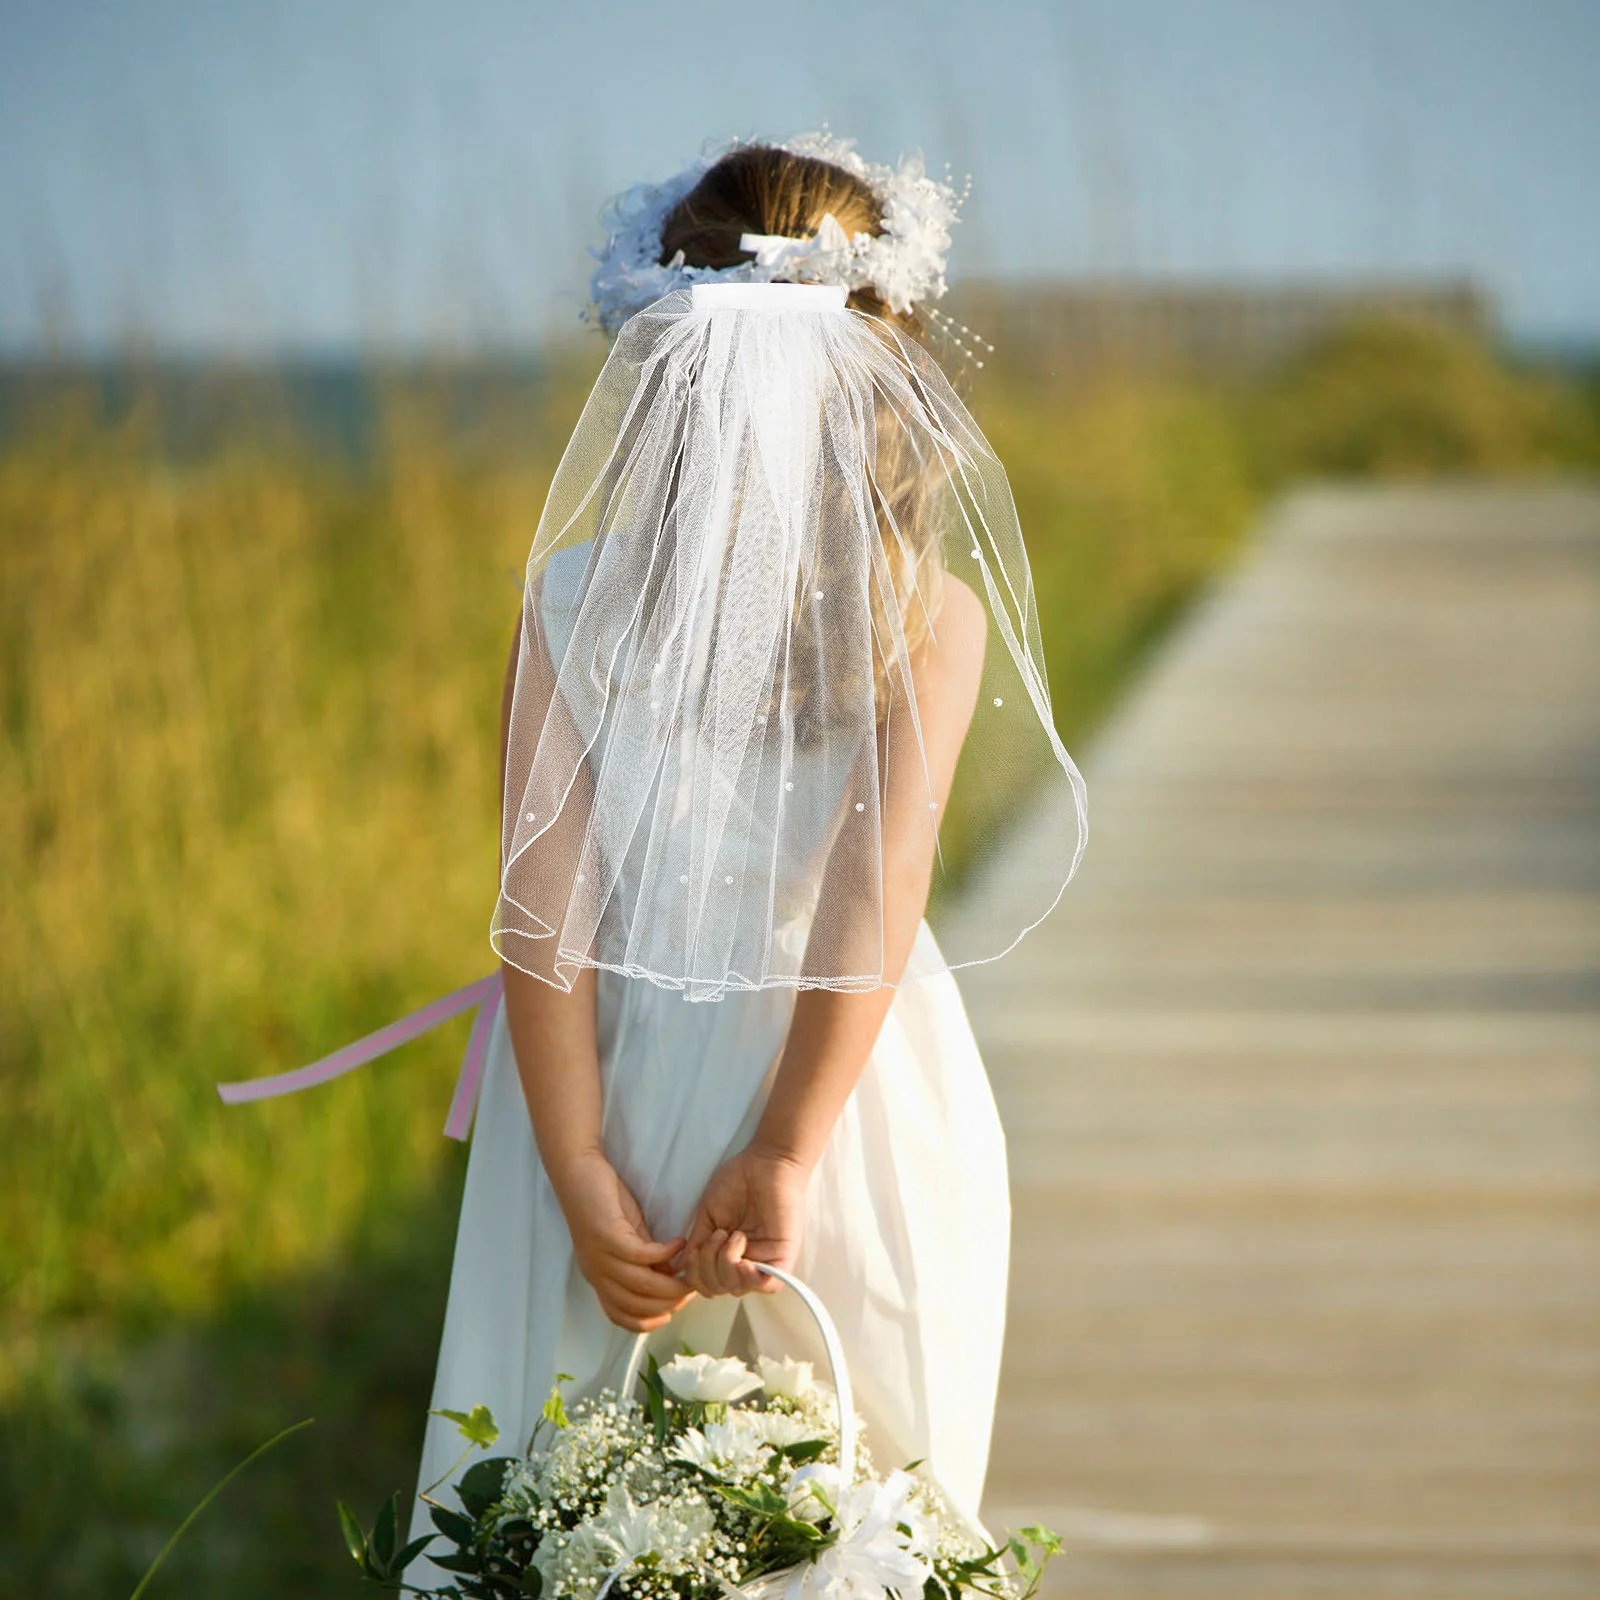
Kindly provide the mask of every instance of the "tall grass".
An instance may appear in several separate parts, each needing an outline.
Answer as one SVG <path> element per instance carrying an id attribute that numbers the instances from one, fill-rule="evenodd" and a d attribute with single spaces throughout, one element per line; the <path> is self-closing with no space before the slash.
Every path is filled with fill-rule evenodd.
<path id="1" fill-rule="evenodd" d="M 497 847 L 496 734 L 501 666 L 519 600 L 515 585 L 554 461 L 582 396 L 585 356 L 499 420 L 492 449 L 412 386 L 387 393 L 371 455 L 346 461 L 280 427 L 243 431 L 228 447 L 174 459 L 153 400 L 110 420 L 70 396 L 39 411 L 0 454 L 0 1205 L 0 1427 L 0 1571 L 63 1600 L 107 1592 L 144 1563 L 165 1522 L 247 1444 L 308 1408 L 329 1419 L 323 1449 L 263 1468 L 262 1491 L 173 1558 L 170 1592 L 305 1596 L 347 1589 L 335 1527 L 318 1522 L 335 1486 L 385 1492 L 412 1470 L 437 1334 L 461 1155 L 439 1138 L 459 1030 L 315 1094 L 225 1111 L 212 1084 L 296 1065 L 485 970 Z M 1510 467 L 1593 460 L 1593 416 L 1566 392 L 1510 374 L 1486 355 L 1394 329 L 1348 342 L 1264 391 L 1226 395 L 1175 382 L 1113 378 L 1069 397 L 992 382 L 973 404 L 1010 471 L 1035 569 L 1059 724 L 1074 746 L 1104 713 L 1140 655 L 1194 591 L 1231 558 L 1264 493 L 1296 471 Z M 99 1536 L 73 1535 L 89 1503 Z"/>
<path id="2" fill-rule="evenodd" d="M 73 427 L 22 445 L 0 464 L 0 580 L 9 663 L 0 952 L 7 1020 L 0 1189 L 14 1225 L 2 1245 L 9 1314 L 27 1324 L 53 1312 L 118 1305 L 198 1308 L 230 1285 L 301 1264 L 346 1233 L 359 1212 L 438 1157 L 420 1096 L 397 1096 L 374 1077 L 321 1100 L 222 1117 L 212 1080 L 288 1064 L 488 963 L 481 935 L 483 882 L 494 861 L 493 688 L 517 599 L 507 574 L 539 504 L 538 473 L 480 475 L 459 470 L 427 430 L 394 416 L 377 474 L 359 483 L 308 456 L 273 459 L 249 452 L 180 472 L 143 449 L 139 420 L 112 432 Z"/>

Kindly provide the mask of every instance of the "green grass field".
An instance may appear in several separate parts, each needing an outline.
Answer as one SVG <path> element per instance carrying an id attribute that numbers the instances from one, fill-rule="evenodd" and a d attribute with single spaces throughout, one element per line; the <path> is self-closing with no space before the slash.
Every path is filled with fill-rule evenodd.
<path id="1" fill-rule="evenodd" d="M 439 1137 L 464 1023 L 317 1093 L 229 1111 L 212 1085 L 297 1065 L 486 970 L 498 841 L 496 777 L 499 686 L 520 571 L 556 454 L 575 415 L 590 351 L 506 410 L 463 426 L 417 385 L 387 394 L 373 447 L 354 461 L 275 423 L 227 428 L 203 450 L 172 451 L 157 397 L 104 414 L 63 390 L 16 428 L 0 454 L 0 1188 L 6 1225 L 0 1236 L 0 1568 L 10 1592 L 76 1600 L 125 1593 L 177 1521 L 229 1464 L 290 1420 L 319 1419 L 228 1490 L 162 1572 L 151 1593 L 253 1600 L 345 1594 L 356 1584 L 330 1508 L 337 1493 L 368 1509 L 393 1487 L 410 1489 L 444 1300 L 464 1152 Z M 1267 496 L 1300 475 L 1591 470 L 1600 460 L 1593 398 L 1555 379 L 1510 370 L 1490 352 L 1415 328 L 1355 330 L 1300 369 L 1245 391 L 1114 377 L 1065 396 L 992 379 L 972 403 L 1011 474 L 1035 570 L 1058 722 L 1070 748 L 1080 746 L 1184 602 L 1232 560 Z"/>

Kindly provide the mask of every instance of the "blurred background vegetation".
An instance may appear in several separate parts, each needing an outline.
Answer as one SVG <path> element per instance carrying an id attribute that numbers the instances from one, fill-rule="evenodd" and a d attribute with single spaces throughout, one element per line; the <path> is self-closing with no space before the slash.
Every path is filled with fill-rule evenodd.
<path id="1" fill-rule="evenodd" d="M 441 1323 L 464 1152 L 439 1136 L 465 1023 L 318 1093 L 224 1112 L 213 1083 L 296 1066 L 489 969 L 486 928 L 496 874 L 498 691 L 521 568 L 549 475 L 599 358 L 597 342 L 529 364 L 298 369 L 40 362 L 5 369 L 0 444 L 0 1201 L 0 1504 L 7 1509 L 6 1592 L 72 1599 L 122 1594 L 184 1512 L 232 1461 L 296 1416 L 319 1418 L 214 1506 L 162 1575 L 160 1592 L 257 1600 L 350 1593 L 354 1584 L 330 1508 L 337 1493 L 368 1509 L 395 1486 L 410 1491 Z M 1592 375 L 1519 364 L 1487 333 L 1392 315 L 1353 318 L 1274 363 L 1227 375 L 1109 360 L 1067 382 L 1000 354 L 970 400 L 1010 472 L 1031 548 L 1060 731 L 1076 749 L 1189 598 L 1235 557 L 1256 513 L 1281 484 L 1307 476 L 1555 473 L 1600 467 L 1600 389 Z"/>

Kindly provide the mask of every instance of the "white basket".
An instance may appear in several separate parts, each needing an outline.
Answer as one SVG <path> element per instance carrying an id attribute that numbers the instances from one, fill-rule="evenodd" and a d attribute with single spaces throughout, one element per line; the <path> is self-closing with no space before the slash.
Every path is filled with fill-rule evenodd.
<path id="1" fill-rule="evenodd" d="M 849 1374 L 837 1329 L 819 1296 L 806 1284 L 785 1270 L 762 1263 L 751 1263 L 759 1272 L 777 1279 L 797 1294 L 813 1317 L 822 1339 L 837 1402 L 839 1443 L 839 1464 L 842 1481 L 847 1485 L 853 1481 L 856 1455 L 856 1422 Z M 643 1365 L 649 1335 L 641 1333 L 634 1342 L 621 1389 L 623 1397 L 631 1396 Z"/>

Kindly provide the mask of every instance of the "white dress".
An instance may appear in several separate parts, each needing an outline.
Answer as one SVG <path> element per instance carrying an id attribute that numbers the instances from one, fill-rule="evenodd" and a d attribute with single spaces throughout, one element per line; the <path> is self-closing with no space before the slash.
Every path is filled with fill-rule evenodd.
<path id="1" fill-rule="evenodd" d="M 1003 1136 L 985 1071 L 957 989 L 925 922 L 877 1043 L 811 1181 L 796 1273 L 822 1296 L 838 1326 L 873 1458 L 881 1471 L 922 1459 L 962 1517 L 975 1525 L 987 1463 L 1002 1342 L 1009 1243 L 1009 1202 Z M 470 1154 L 432 1407 L 463 1410 L 485 1403 L 502 1427 L 496 1454 L 523 1449 L 558 1372 L 573 1374 L 568 1399 L 620 1381 L 635 1336 L 610 1324 L 577 1267 L 564 1218 L 540 1162 L 503 1012 L 493 1028 Z M 639 1201 L 656 1238 L 686 1233 L 697 1201 L 716 1166 L 748 1142 L 761 1113 L 796 998 L 791 988 L 733 992 L 714 1002 L 694 1002 L 644 979 L 599 972 L 597 1007 L 606 1153 Z M 824 1361 L 813 1325 L 794 1295 L 780 1294 L 692 1301 L 654 1340 L 664 1354 L 688 1345 L 720 1354 L 742 1306 L 746 1337 L 763 1353 Z M 452 1423 L 428 1417 L 418 1488 L 444 1475 L 465 1448 Z M 448 1577 L 423 1557 L 407 1573 L 412 1584 L 444 1583 Z M 431 1531 L 425 1503 L 414 1502 L 412 1536 Z M 546 605 L 546 626 L 560 639 L 560 608 Z M 805 916 L 779 935 L 804 939 Z"/>

